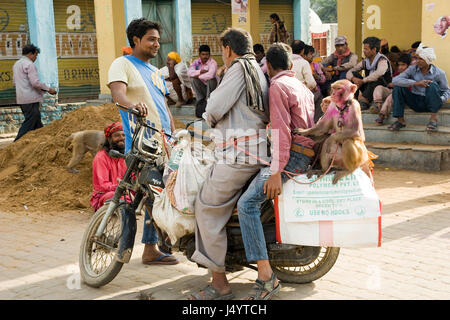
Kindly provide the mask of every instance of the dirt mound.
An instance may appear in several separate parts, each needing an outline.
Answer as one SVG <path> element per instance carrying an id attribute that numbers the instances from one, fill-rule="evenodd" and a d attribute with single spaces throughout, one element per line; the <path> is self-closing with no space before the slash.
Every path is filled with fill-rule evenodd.
<path id="1" fill-rule="evenodd" d="M 71 158 L 71 152 L 65 149 L 64 142 L 71 133 L 84 130 L 103 130 L 110 122 L 120 121 L 120 115 L 113 103 L 100 106 L 88 106 L 76 110 L 40 129 L 28 133 L 18 141 L 0 150 L 0 195 L 1 211 L 36 210 L 43 212 L 56 212 L 65 210 L 82 209 L 91 210 L 89 203 L 92 191 L 92 156 L 88 152 L 77 168 L 81 172 L 77 174 L 72 174 L 66 171 L 65 167 Z M 176 121 L 176 128 L 182 127 L 183 123 Z"/>

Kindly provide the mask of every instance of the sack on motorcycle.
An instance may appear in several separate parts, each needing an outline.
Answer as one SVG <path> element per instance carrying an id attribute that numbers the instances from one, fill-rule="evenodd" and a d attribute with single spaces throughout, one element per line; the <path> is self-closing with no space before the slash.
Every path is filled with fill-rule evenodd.
<path id="1" fill-rule="evenodd" d="M 181 160 L 179 161 L 176 179 L 173 190 L 173 194 L 175 201 L 175 207 L 184 214 L 194 214 L 194 206 L 196 197 L 202 186 L 215 160 L 213 151 L 206 148 L 203 144 L 196 142 L 184 147 L 184 151 Z"/>
<path id="2" fill-rule="evenodd" d="M 169 237 L 173 246 L 178 239 L 188 234 L 195 232 L 195 217 L 190 215 L 185 215 L 181 213 L 175 208 L 171 204 L 168 193 L 167 194 L 167 189 L 164 189 L 162 193 L 155 196 L 155 198 L 152 212 L 152 216 L 159 228 L 165 231 Z"/>
<path id="3" fill-rule="evenodd" d="M 309 184 L 299 184 L 290 180 L 284 184 L 282 194 L 275 202 L 275 209 L 277 232 L 277 242 L 297 245 L 353 248 L 364 247 L 381 247 L 381 202 L 369 178 L 361 169 L 357 169 L 350 175 L 340 180 L 336 185 L 332 185 L 333 174 L 327 175 L 315 183 Z M 309 179 L 304 175 L 296 177 L 297 181 L 304 183 L 316 180 L 317 175 Z"/>
<path id="4" fill-rule="evenodd" d="M 166 168 L 165 175 L 167 175 L 166 188 L 160 195 L 156 195 L 153 210 L 153 217 L 160 228 L 164 230 L 168 235 L 173 245 L 181 237 L 194 232 L 195 228 L 194 205 L 196 197 L 206 179 L 214 160 L 214 152 L 206 148 L 203 144 L 195 142 L 191 144 L 190 141 L 183 139 L 172 151 L 173 160 Z M 175 182 L 172 181 L 175 177 Z"/>

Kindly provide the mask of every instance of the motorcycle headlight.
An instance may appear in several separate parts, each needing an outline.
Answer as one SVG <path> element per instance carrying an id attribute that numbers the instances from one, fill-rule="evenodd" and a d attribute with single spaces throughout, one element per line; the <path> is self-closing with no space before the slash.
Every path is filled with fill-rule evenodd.
<path id="1" fill-rule="evenodd" d="M 162 188 L 165 188 L 162 177 L 162 173 L 156 168 L 148 165 L 145 165 L 140 174 L 138 180 L 140 184 L 146 185 L 150 185 Z"/>
<path id="2" fill-rule="evenodd" d="M 153 154 L 157 154 L 159 149 L 159 144 L 157 140 L 151 139 L 153 140 L 144 140 L 142 143 L 142 149 L 146 152 Z"/>

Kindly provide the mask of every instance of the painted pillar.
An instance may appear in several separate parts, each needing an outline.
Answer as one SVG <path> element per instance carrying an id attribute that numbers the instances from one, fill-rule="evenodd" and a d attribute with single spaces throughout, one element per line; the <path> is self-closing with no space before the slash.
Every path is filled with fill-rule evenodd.
<path id="1" fill-rule="evenodd" d="M 109 67 L 116 58 L 122 55 L 121 48 L 127 45 L 126 34 L 124 2 L 115 0 L 94 0 L 95 12 L 95 19 L 97 36 L 97 40 L 100 87 L 100 98 L 106 98 L 110 97 L 110 91 L 107 85 Z"/>
<path id="2" fill-rule="evenodd" d="M 191 0 L 175 0 L 176 22 L 176 45 L 177 51 L 180 55 L 183 60 L 188 62 L 191 61 L 192 55 L 192 29 L 191 6 Z"/>
<path id="3" fill-rule="evenodd" d="M 141 18 L 143 17 L 142 8 L 142 0 L 124 0 L 125 18 L 125 22 L 126 28 L 132 20 Z"/>
<path id="4" fill-rule="evenodd" d="M 362 54 L 362 11 L 363 9 L 362 0 L 337 0 L 338 29 L 338 36 L 344 35 L 347 37 L 349 46 L 351 51 L 355 53 L 361 58 Z"/>
<path id="5" fill-rule="evenodd" d="M 301 40 L 304 42 L 309 44 L 311 41 L 311 36 L 309 28 L 310 26 L 310 0 L 293 0 L 293 8 L 294 40 Z"/>
<path id="6" fill-rule="evenodd" d="M 58 71 L 56 45 L 55 38 L 56 38 L 55 31 L 54 13 L 52 0 L 27 0 L 26 2 L 28 23 L 30 42 L 40 48 L 40 53 L 37 58 L 36 65 L 39 75 L 40 81 L 52 87 L 58 87 Z"/>
<path id="7" fill-rule="evenodd" d="M 259 24 L 259 0 L 248 0 L 247 4 L 248 4 L 247 8 L 243 7 L 240 8 L 236 6 L 234 1 L 232 1 L 232 27 L 237 28 L 241 28 L 245 30 L 251 34 L 254 43 L 260 43 Z"/>
<path id="8" fill-rule="evenodd" d="M 433 47 L 436 53 L 437 59 L 434 63 L 436 66 L 442 69 L 446 72 L 447 79 L 450 81 L 450 60 L 448 56 L 450 49 L 450 28 L 447 29 L 445 34 L 445 28 L 441 29 L 440 26 L 443 15 L 444 16 L 450 17 L 450 1 L 446 0 L 423 0 L 422 13 L 422 22 L 421 39 L 424 45 L 429 47 Z M 436 25 L 436 30 L 434 27 Z M 439 25 L 436 24 L 439 22 Z"/>

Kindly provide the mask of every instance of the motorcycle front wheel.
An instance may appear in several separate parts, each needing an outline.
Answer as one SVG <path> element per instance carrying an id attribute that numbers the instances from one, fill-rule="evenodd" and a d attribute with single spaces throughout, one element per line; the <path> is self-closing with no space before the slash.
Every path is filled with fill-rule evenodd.
<path id="1" fill-rule="evenodd" d="M 306 247 L 299 247 L 301 251 L 296 254 L 297 260 L 295 256 L 287 256 L 285 261 L 270 262 L 274 272 L 278 278 L 282 282 L 302 284 L 312 282 L 322 277 L 334 266 L 339 254 L 340 248 L 334 247 Z"/>
<path id="2" fill-rule="evenodd" d="M 123 263 L 115 259 L 119 246 L 122 227 L 122 214 L 118 206 L 112 213 L 108 220 L 105 228 L 101 237 L 97 238 L 95 235 L 100 224 L 108 208 L 108 204 L 104 204 L 94 215 L 91 219 L 82 239 L 80 250 L 79 259 L 80 274 L 85 283 L 89 286 L 98 288 L 107 284 L 112 281 L 121 270 Z"/>

